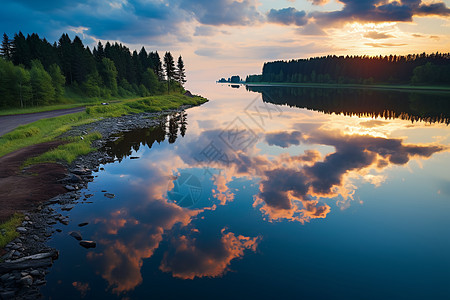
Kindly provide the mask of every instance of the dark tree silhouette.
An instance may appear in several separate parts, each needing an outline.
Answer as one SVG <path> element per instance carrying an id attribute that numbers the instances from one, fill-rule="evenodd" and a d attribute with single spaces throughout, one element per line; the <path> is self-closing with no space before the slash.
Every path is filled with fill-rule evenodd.
<path id="1" fill-rule="evenodd" d="M 25 36 L 19 31 L 11 41 L 5 33 L 3 37 L 3 41 L 0 46 L 0 79 L 0 94 L 0 107 L 23 107 L 35 104 L 53 103 L 64 100 L 65 89 L 69 88 L 71 92 L 83 96 L 92 97 L 129 96 L 136 95 L 147 96 L 162 93 L 166 90 L 180 90 L 181 86 L 172 80 L 178 75 L 179 69 L 175 68 L 174 60 L 170 52 L 166 53 L 164 69 L 157 51 L 148 53 L 143 46 L 139 52 L 131 50 L 123 44 L 106 42 L 104 46 L 100 40 L 92 50 L 84 45 L 81 39 L 76 35 L 73 40 L 66 33 L 62 34 L 58 41 L 52 44 L 35 33 Z M 49 74 L 54 88 L 48 88 L 54 91 L 55 97 L 45 96 L 36 96 L 31 92 L 37 89 L 39 80 L 48 83 Z M 43 68 L 35 66 L 34 70 L 31 74 L 32 61 L 39 61 Z M 185 82 L 184 67 L 183 63 L 181 77 Z"/>
<path id="2" fill-rule="evenodd" d="M 437 53 L 428 54 L 412 54 L 405 56 L 392 55 L 388 56 L 328 56 L 286 61 L 280 61 L 268 62 L 264 64 L 262 75 L 252 75 L 247 77 L 247 82 L 280 82 L 303 83 L 326 83 L 349 84 L 372 84 L 376 83 L 381 84 L 420 84 L 424 83 L 443 84 L 450 84 L 450 53 Z M 428 62 L 429 66 L 416 70 L 419 67 L 425 66 Z M 431 73 L 433 78 L 428 78 Z"/>
<path id="3" fill-rule="evenodd" d="M 175 65 L 173 57 L 171 53 L 170 52 L 166 52 L 164 56 L 164 67 L 166 75 L 166 78 L 168 86 L 168 94 L 170 91 L 170 83 L 173 78 L 174 78 L 175 72 Z"/>
<path id="4" fill-rule="evenodd" d="M 11 60 L 11 42 L 9 39 L 8 35 L 5 33 L 4 32 L 0 51 L 0 55 L 6 60 Z"/>
<path id="5" fill-rule="evenodd" d="M 154 68 L 153 69 L 159 80 L 162 81 L 164 76 L 163 75 L 162 63 L 159 55 L 157 51 L 155 52 L 151 52 L 149 56 L 151 61 Z"/>
<path id="6" fill-rule="evenodd" d="M 186 77 L 185 72 L 184 63 L 182 59 L 182 56 L 180 55 L 177 62 L 176 76 L 176 80 L 183 86 L 186 81 Z"/>

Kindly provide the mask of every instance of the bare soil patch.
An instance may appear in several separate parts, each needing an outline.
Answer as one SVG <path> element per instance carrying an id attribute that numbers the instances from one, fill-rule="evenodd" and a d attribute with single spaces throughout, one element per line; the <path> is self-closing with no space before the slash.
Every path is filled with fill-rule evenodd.
<path id="1" fill-rule="evenodd" d="M 6 221 L 11 215 L 18 211 L 28 210 L 38 203 L 45 201 L 66 191 L 63 184 L 57 181 L 63 179 L 67 173 L 66 167 L 60 164 L 54 163 L 47 163 L 34 165 L 24 169 L 20 168 L 28 158 L 39 155 L 56 147 L 64 143 L 61 141 L 53 141 L 27 147 L 8 154 L 0 158 L 0 222 Z"/>

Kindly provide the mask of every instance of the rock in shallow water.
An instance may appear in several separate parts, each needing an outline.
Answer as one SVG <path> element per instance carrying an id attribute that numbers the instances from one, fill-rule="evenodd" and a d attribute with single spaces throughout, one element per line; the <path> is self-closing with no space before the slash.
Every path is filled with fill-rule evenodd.
<path id="1" fill-rule="evenodd" d="M 96 246 L 96 242 L 92 241 L 82 240 L 84 241 L 80 241 L 80 245 L 85 248 L 95 248 Z"/>
<path id="2" fill-rule="evenodd" d="M 80 241 L 81 239 L 82 241 L 82 236 L 80 232 L 78 231 L 73 231 L 69 233 L 69 235 L 75 238 L 75 239 Z"/>

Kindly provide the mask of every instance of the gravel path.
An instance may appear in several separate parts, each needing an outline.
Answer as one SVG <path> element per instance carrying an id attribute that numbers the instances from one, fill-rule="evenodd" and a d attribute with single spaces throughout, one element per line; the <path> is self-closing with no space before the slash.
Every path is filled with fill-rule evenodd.
<path id="1" fill-rule="evenodd" d="M 28 124 L 42 119 L 55 117 L 84 111 L 86 109 L 83 107 L 77 107 L 79 108 L 66 109 L 58 110 L 43 112 L 27 114 L 21 114 L 4 116 L 0 116 L 0 136 L 1 136 L 13 130 L 18 126 Z"/>

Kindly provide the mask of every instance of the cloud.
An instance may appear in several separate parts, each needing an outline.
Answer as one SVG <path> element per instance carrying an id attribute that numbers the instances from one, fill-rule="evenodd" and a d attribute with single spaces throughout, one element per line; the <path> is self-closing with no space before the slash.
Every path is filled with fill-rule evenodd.
<path id="1" fill-rule="evenodd" d="M 233 26 L 238 25 L 250 25 L 258 22 L 262 20 L 262 16 L 257 9 L 257 0 L 239 0 L 241 1 L 233 0 L 180 0 L 180 8 L 192 14 L 199 23 L 210 25 L 229 25 Z"/>
<path id="2" fill-rule="evenodd" d="M 98 218 L 96 221 L 101 231 L 104 231 L 104 236 L 98 240 L 103 250 L 101 253 L 90 252 L 88 258 L 97 268 L 103 278 L 107 281 L 113 292 L 119 294 L 126 291 L 132 290 L 142 282 L 142 276 L 140 271 L 144 259 L 151 257 L 159 245 L 163 238 L 163 234 L 167 231 L 173 228 L 175 224 L 179 223 L 185 226 L 190 223 L 193 217 L 197 215 L 200 211 L 190 211 L 179 207 L 174 204 L 161 200 L 148 201 L 145 205 L 138 205 L 133 212 L 123 210 L 114 212 L 107 218 Z M 121 235 L 116 235 L 119 230 L 121 231 Z"/>
<path id="3" fill-rule="evenodd" d="M 170 38 L 175 41 L 190 41 L 185 25 L 195 20 L 204 25 L 249 25 L 262 21 L 262 16 L 257 9 L 257 2 L 253 0 L 200 1 L 184 0 L 174 1 L 169 4 L 165 1 L 140 1 L 136 0 L 120 1 L 89 1 L 85 0 L 71 1 L 45 1 L 45 3 L 23 0 L 17 1 L 7 0 L 2 3 L 0 14 L 3 30 L 11 35 L 21 30 L 25 33 L 36 32 L 54 40 L 58 39 L 62 32 L 70 31 L 70 28 L 86 27 L 86 35 L 97 38 L 117 40 L 128 43 L 158 42 L 162 38 Z M 208 35 L 207 30 L 203 28 L 196 31 L 198 35 Z"/>
<path id="4" fill-rule="evenodd" d="M 2 12 L 9 14 L 18 14 L 14 19 L 2 18 L 3 28 L 11 33 L 21 30 L 26 33 L 36 32 L 45 35 L 49 40 L 58 39 L 62 32 L 68 31 L 72 28 L 87 27 L 86 34 L 97 38 L 119 40 L 126 42 L 140 42 L 164 35 L 176 35 L 184 29 L 179 25 L 187 19 L 187 13 L 177 8 L 169 8 L 162 2 L 152 1 L 144 3 L 140 1 L 111 2 L 99 1 L 78 1 L 74 2 L 64 1 L 47 1 L 41 5 L 34 1 L 21 1 L 17 3 L 7 0 L 2 5 Z M 19 29 L 16 24 L 21 24 Z"/>
<path id="5" fill-rule="evenodd" d="M 364 45 L 370 46 L 376 48 L 382 48 L 395 47 L 399 47 L 408 45 L 409 44 L 401 43 L 364 43 Z"/>
<path id="6" fill-rule="evenodd" d="M 412 145 L 404 145 L 401 139 L 392 139 L 363 135 L 347 136 L 337 132 L 317 132 L 312 134 L 308 142 L 317 143 L 336 147 L 336 152 L 326 156 L 323 162 L 319 162 L 309 167 L 305 167 L 308 176 L 313 179 L 312 182 L 313 191 L 320 194 L 328 194 L 332 193 L 332 187 L 341 185 L 343 176 L 351 170 L 360 170 L 376 164 L 381 160 L 387 161 L 391 164 L 402 165 L 406 164 L 411 158 L 416 156 L 424 158 L 429 158 L 432 154 L 445 150 L 443 146 L 434 145 L 430 146 Z"/>
<path id="7" fill-rule="evenodd" d="M 294 24 L 298 26 L 304 26 L 308 21 L 305 11 L 299 11 L 292 7 L 287 7 L 289 8 L 279 9 L 280 10 L 275 9 L 271 9 L 267 14 L 267 18 L 268 22 L 286 25 L 290 25 Z"/>
<path id="8" fill-rule="evenodd" d="M 384 33 L 375 31 L 371 31 L 364 34 L 365 39 L 366 38 L 375 39 L 383 39 L 392 38 L 395 36 L 388 34 Z"/>
<path id="9" fill-rule="evenodd" d="M 214 174 L 212 179 L 213 179 L 215 186 L 216 184 L 216 189 L 212 189 L 213 197 L 219 200 L 221 205 L 225 205 L 225 204 L 234 200 L 234 193 L 231 192 L 227 185 L 227 178 L 224 177 L 226 176 Z"/>
<path id="10" fill-rule="evenodd" d="M 369 128 L 373 128 L 379 126 L 383 126 L 389 124 L 388 122 L 377 120 L 370 120 L 368 121 L 360 122 L 359 125 L 363 127 Z"/>
<path id="11" fill-rule="evenodd" d="M 337 11 L 320 12 L 316 11 L 310 14 L 320 25 L 327 26 L 332 26 L 338 23 L 365 22 L 411 22 L 414 16 L 440 16 L 445 17 L 450 15 L 450 9 L 442 2 L 430 4 L 426 4 L 419 0 L 407 0 L 390 2 L 383 0 L 342 0 L 340 1 L 344 6 L 341 10 Z"/>
<path id="12" fill-rule="evenodd" d="M 241 235 L 237 236 L 233 233 L 222 229 L 220 240 L 206 240 L 201 237 L 191 238 L 187 236 L 182 236 L 172 239 L 170 249 L 166 252 L 160 266 L 160 271 L 171 273 L 174 277 L 184 279 L 190 279 L 206 277 L 219 277 L 226 273 L 232 260 L 243 257 L 245 250 L 249 250 L 256 251 L 260 238 L 258 237 L 253 238 L 247 237 Z"/>
<path id="13" fill-rule="evenodd" d="M 89 283 L 75 282 L 77 281 L 73 282 L 72 281 L 72 286 L 81 293 L 81 298 L 83 298 L 85 297 L 87 293 L 90 289 Z"/>
<path id="14" fill-rule="evenodd" d="M 324 36 L 327 35 L 326 32 L 315 23 L 308 23 L 308 24 L 303 27 L 304 28 L 299 29 L 298 33 L 302 35 L 320 36 Z"/>
<path id="15" fill-rule="evenodd" d="M 316 200 L 308 200 L 308 193 L 310 184 L 310 180 L 307 175 L 303 170 L 297 170 L 286 168 L 277 168 L 266 172 L 263 175 L 264 179 L 260 184 L 260 193 L 255 196 L 255 201 L 254 206 L 261 206 L 260 210 L 272 220 L 278 220 L 282 219 L 304 223 L 317 218 L 325 218 L 331 207 L 325 204 L 321 204 Z"/>
<path id="16" fill-rule="evenodd" d="M 340 195 L 345 199 L 352 198 L 353 192 L 346 187 L 346 177 L 353 172 L 357 173 L 371 168 L 378 169 L 386 168 L 390 165 L 404 165 L 413 157 L 429 158 L 432 154 L 442 151 L 447 148 L 437 145 L 405 145 L 401 139 L 392 139 L 376 137 L 365 135 L 346 135 L 339 131 L 326 131 L 319 129 L 306 134 L 284 134 L 280 132 L 266 133 L 266 140 L 267 144 L 276 144 L 287 147 L 301 143 L 308 143 L 335 147 L 335 152 L 329 154 L 320 161 L 320 155 L 313 152 L 297 157 L 281 156 L 262 172 L 262 180 L 260 184 L 260 192 L 255 198 L 254 206 L 261 206 L 260 210 L 268 216 L 270 220 L 285 219 L 304 223 L 314 218 L 324 218 L 330 210 L 329 206 L 320 204 L 311 197 L 336 197 Z M 385 178 L 378 176 L 365 176 L 366 181 L 378 185 Z M 375 123 L 371 124 L 367 126 L 376 126 L 381 124 Z"/>
<path id="17" fill-rule="evenodd" d="M 200 48 L 194 51 L 195 54 L 199 56 L 212 57 L 217 57 L 222 55 L 220 49 L 220 48 L 207 47 L 205 48 Z"/>
<path id="18" fill-rule="evenodd" d="M 194 36 L 213 36 L 216 32 L 213 27 L 209 26 L 197 26 L 194 33 Z"/>
<path id="19" fill-rule="evenodd" d="M 330 1 L 328 0 L 307 0 L 310 1 L 313 5 L 317 5 L 319 6 L 327 4 Z"/>
<path id="20" fill-rule="evenodd" d="M 302 139 L 302 133 L 298 131 L 286 132 L 287 131 L 282 131 L 280 132 L 276 132 L 266 133 L 265 138 L 266 142 L 270 145 L 275 145 L 279 146 L 283 148 L 286 148 L 292 145 L 299 145 Z"/>
<path id="21" fill-rule="evenodd" d="M 438 3 L 425 4 L 419 5 L 416 9 L 417 16 L 418 15 L 422 15 L 427 16 L 431 15 L 442 16 L 449 16 L 450 14 L 450 10 L 446 5 L 445 3 L 440 2 Z"/>

